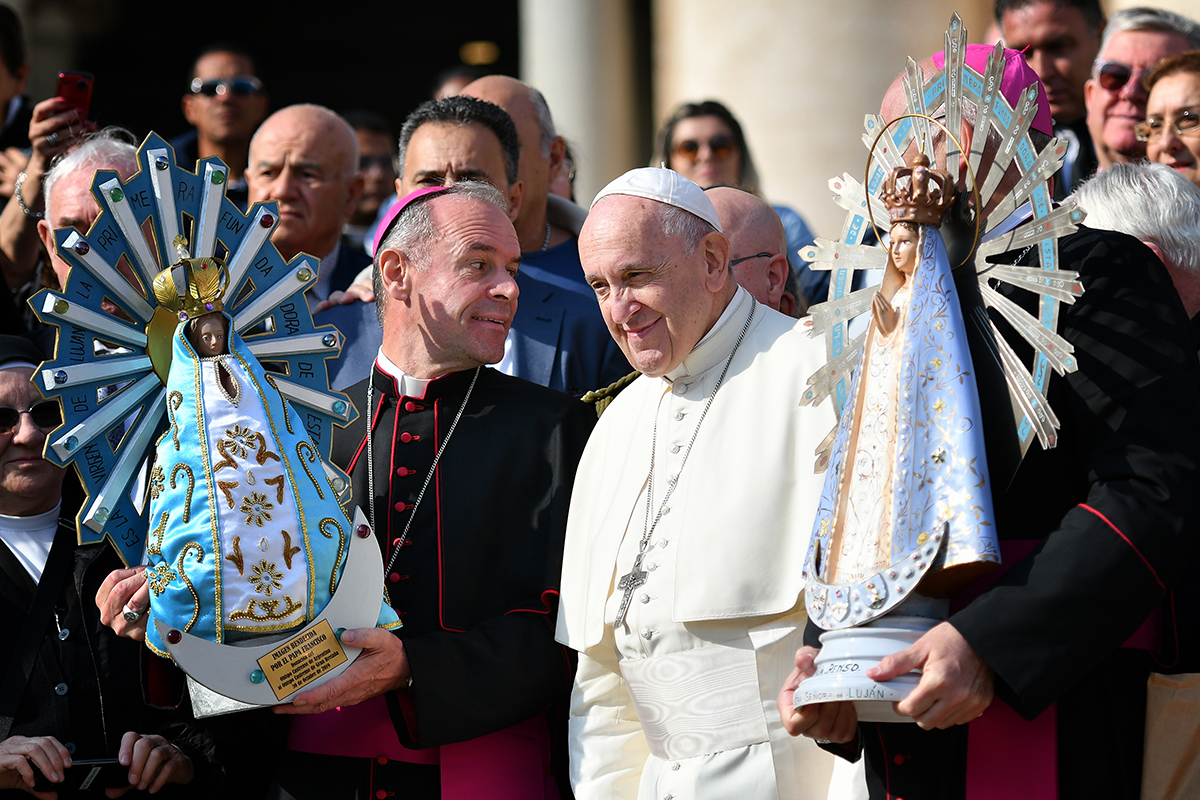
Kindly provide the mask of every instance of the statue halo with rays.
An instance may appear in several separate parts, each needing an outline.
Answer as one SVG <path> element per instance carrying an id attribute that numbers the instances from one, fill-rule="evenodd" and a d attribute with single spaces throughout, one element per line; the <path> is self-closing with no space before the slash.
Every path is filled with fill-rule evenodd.
<path id="1" fill-rule="evenodd" d="M 1038 151 L 1029 135 L 1037 107 L 1037 85 L 1026 87 L 1014 108 L 999 90 L 1004 69 L 1003 45 L 995 45 L 982 74 L 965 62 L 967 33 L 958 14 L 952 16 L 945 38 L 945 66 L 928 76 L 910 57 L 903 77 L 906 111 L 889 124 L 878 114 L 866 114 L 862 139 L 869 152 L 865 178 L 861 183 L 847 173 L 828 181 L 836 203 L 848 211 L 838 241 L 819 238 L 799 254 L 814 269 L 832 271 L 828 301 L 811 307 L 813 334 L 824 333 L 828 362 L 810 378 L 805 400 L 814 406 L 831 397 L 839 418 L 848 399 L 851 376 L 861 354 L 865 336 L 849 337 L 849 323 L 871 309 L 874 286 L 851 292 L 854 271 L 884 268 L 888 256 L 883 249 L 861 244 L 874 219 L 888 218 L 880 197 L 890 170 L 904 165 L 903 155 L 915 141 L 937 167 L 957 176 L 964 164 L 976 198 L 971 225 L 977 232 L 975 244 L 964 250 L 956 268 L 970 270 L 977 278 L 982 305 L 997 311 L 1036 351 L 1032 369 L 1025 366 L 986 315 L 973 317 L 968 324 L 983 325 L 997 345 L 996 351 L 1012 401 L 1020 458 L 1036 438 L 1044 447 L 1055 447 L 1059 423 L 1046 397 L 1051 372 L 1065 373 L 1077 369 L 1072 346 L 1056 332 L 1062 303 L 1072 303 L 1084 292 L 1076 273 L 1059 269 L 1058 239 L 1076 231 L 1085 214 L 1070 200 L 1053 207 L 1048 180 L 1062 165 L 1068 143 L 1055 137 Z M 935 155 L 931 125 L 957 132 L 970 110 L 973 105 L 975 116 L 969 152 L 964 152 L 953 135 L 946 137 L 945 152 Z M 998 293 L 991 281 L 1006 283 L 1039 294 L 1039 309 L 1036 317 Z M 1014 249 L 1037 247 L 1041 267 L 991 263 L 989 259 Z M 1028 202 L 1031 217 L 1010 230 L 993 235 L 1010 216 Z M 826 468 L 834 435 L 832 430 L 817 452 L 818 469 Z M 1000 193 L 1002 179 L 1013 165 L 1021 177 L 1010 191 Z M 990 136 L 999 139 L 995 157 L 985 164 L 984 151 Z"/>
<path id="2" fill-rule="evenodd" d="M 381 556 L 361 510 L 352 523 L 344 514 L 351 486 L 345 474 L 328 463 L 333 425 L 345 426 L 358 414 L 346 396 L 329 390 L 324 360 L 339 354 L 343 337 L 333 326 L 315 327 L 303 292 L 317 280 L 318 260 L 303 253 L 286 262 L 269 238 L 278 218 L 275 202 L 255 204 L 245 215 L 224 195 L 228 170 L 218 158 L 200 160 L 194 173 L 175 165 L 173 149 L 152 133 L 137 151 L 139 171 L 126 181 L 110 171 L 97 171 L 91 186 L 101 211 L 86 235 L 70 229 L 55 232 L 59 252 L 72 267 L 62 292 L 42 291 L 30 300 L 39 317 L 59 328 L 55 356 L 40 367 L 35 380 L 63 405 L 64 423 L 47 437 L 46 455 L 54 464 L 76 466 L 88 496 L 76 519 L 81 544 L 110 538 L 127 565 L 151 559 L 146 575 L 152 596 L 146 646 L 173 659 L 187 672 L 198 717 L 287 701 L 294 693 L 336 677 L 360 651 L 333 645 L 342 659 L 329 658 L 290 684 L 268 681 L 259 666 L 289 634 L 307 640 L 325 629 L 400 625 L 383 592 Z M 188 342 L 194 322 L 203 333 L 219 318 L 220 346 L 205 354 Z M 299 553 L 297 600 L 272 595 Z M 216 480 L 217 471 L 229 467 L 247 486 L 239 512 L 231 493 L 239 481 Z M 256 564 L 246 569 L 237 533 L 257 537 Z M 262 526 L 287 508 L 298 547 L 282 524 Z M 237 636 L 260 639 L 235 648 L 223 645 Z M 136 488 L 145 465 L 153 463 L 144 489 Z M 208 386 L 207 365 L 216 377 L 216 396 Z M 250 420 L 248 428 L 223 429 L 239 420 Z M 154 531 L 148 515 L 162 511 Z M 265 467 L 277 462 L 280 476 Z"/>
<path id="3" fill-rule="evenodd" d="M 139 171 L 125 182 L 114 172 L 98 170 L 91 187 L 101 212 L 86 235 L 68 228 L 54 232 L 59 252 L 72 268 L 62 291 L 43 290 L 29 300 L 38 317 L 59 328 L 55 357 L 41 366 L 36 379 L 45 395 L 62 400 L 64 424 L 47 438 L 46 458 L 63 467 L 75 463 L 88 497 L 76 520 L 81 544 L 110 538 L 126 564 L 140 563 L 148 524 L 145 498 L 133 495 L 141 466 L 168 425 L 169 410 L 165 384 L 171 361 L 171 337 L 183 311 L 156 304 L 153 287 L 156 276 L 180 262 L 180 255 L 217 264 L 226 282 L 225 308 L 251 351 L 272 370 L 274 383 L 299 414 L 325 465 L 328 480 L 340 498 L 348 499 L 349 482 L 342 472 L 328 465 L 332 426 L 349 424 L 358 413 L 345 395 L 330 391 L 323 359 L 338 356 L 344 339 L 334 326 L 315 327 L 303 293 L 317 279 L 318 259 L 303 253 L 286 262 L 269 238 L 279 218 L 275 201 L 256 204 L 245 215 L 224 195 L 229 171 L 218 158 L 202 159 L 194 173 L 176 165 L 172 147 L 152 132 L 137 151 Z"/>

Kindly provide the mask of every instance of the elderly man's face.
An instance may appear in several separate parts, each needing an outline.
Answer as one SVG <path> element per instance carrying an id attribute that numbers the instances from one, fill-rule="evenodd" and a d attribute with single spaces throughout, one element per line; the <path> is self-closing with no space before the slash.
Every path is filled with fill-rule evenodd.
<path id="1" fill-rule="evenodd" d="M 267 97 L 261 92 L 238 94 L 228 85 L 213 95 L 187 92 L 182 99 L 183 114 L 205 139 L 217 144 L 247 143 L 259 123 L 264 119 L 267 109 Z M 194 77 L 206 81 L 253 76 L 252 64 L 245 58 L 230 52 L 214 52 L 201 57 L 196 63 Z"/>
<path id="2" fill-rule="evenodd" d="M 1047 0 L 1005 12 L 1002 22 L 1006 47 L 1023 52 L 1026 60 L 1045 86 L 1053 117 L 1058 123 L 1073 124 L 1085 117 L 1084 86 L 1099 48 L 1101 31 L 1090 26 L 1078 8 Z"/>
<path id="3" fill-rule="evenodd" d="M 28 516 L 50 510 L 59 502 L 64 471 L 42 457 L 46 434 L 53 428 L 43 429 L 35 423 L 31 414 L 20 413 L 14 431 L 0 433 L 0 513 L 16 516 Z M 30 380 L 34 371 L 26 366 L 0 370 L 0 406 L 23 412 L 44 400 Z"/>
<path id="4" fill-rule="evenodd" d="M 654 378 L 666 374 L 678 366 L 712 325 L 716 296 L 728 279 L 726 239 L 717 233 L 725 256 L 714 255 L 702 242 L 690 255 L 684 245 L 663 235 L 659 214 L 664 205 L 648 199 L 614 194 L 594 207 L 579 237 L 580 255 L 586 279 L 596 293 L 607 327 L 629 362 L 640 371 Z"/>
<path id="5" fill-rule="evenodd" d="M 498 362 L 503 357 L 505 340 L 517 308 L 518 289 L 515 278 L 522 253 L 512 224 L 498 207 L 476 199 L 456 195 L 429 200 L 432 222 L 438 236 L 421 251 L 413 254 L 402 285 L 389 285 L 388 310 L 401 303 L 406 317 L 397 334 L 407 340 L 406 352 L 420 354 L 419 358 L 410 358 L 405 369 L 415 369 L 414 377 L 426 377 Z M 380 257 L 386 280 L 389 270 L 384 258 L 395 259 L 395 251 L 385 250 Z"/>
<path id="6" fill-rule="evenodd" d="M 1086 94 L 1088 128 L 1099 153 L 1107 153 L 1113 161 L 1135 161 L 1145 156 L 1145 145 L 1136 140 L 1132 127 L 1145 118 L 1147 97 L 1142 82 L 1148 72 L 1164 58 L 1190 49 L 1187 38 L 1177 32 L 1143 31 L 1124 31 L 1114 34 L 1098 57 L 1099 61 L 1110 61 L 1129 70 L 1129 77 L 1123 84 L 1104 75 L 1087 81 Z"/>
<path id="7" fill-rule="evenodd" d="M 65 287 L 70 266 L 57 252 L 53 231 L 62 228 L 73 228 L 81 234 L 85 234 L 101 211 L 90 191 L 94 174 L 93 169 L 80 169 L 64 175 L 55 182 L 47 202 L 48 218 L 38 221 L 38 231 L 46 250 L 50 255 L 50 261 L 60 287 Z"/>
<path id="8" fill-rule="evenodd" d="M 282 116 L 278 113 L 265 123 L 252 142 L 248 172 L 249 202 L 278 201 L 279 221 L 271 240 L 287 259 L 302 251 L 318 257 L 325 257 L 337 245 L 344 222 L 357 205 L 360 184 L 355 168 L 349 162 L 353 142 L 331 145 L 332 127 L 312 119 L 301 110 Z"/>

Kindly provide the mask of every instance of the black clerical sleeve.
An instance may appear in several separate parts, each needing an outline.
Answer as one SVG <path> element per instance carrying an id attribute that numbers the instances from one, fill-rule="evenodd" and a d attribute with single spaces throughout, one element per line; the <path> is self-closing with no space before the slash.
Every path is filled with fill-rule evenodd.
<path id="1" fill-rule="evenodd" d="M 1047 451 L 1034 444 L 1007 492 L 995 495 L 997 526 L 1001 539 L 1040 539 L 1034 550 L 950 621 L 997 673 L 997 692 L 1026 718 L 1033 718 L 1130 637 L 1160 603 L 1168 590 L 1179 585 L 1198 553 L 1196 496 L 1200 496 L 1200 477 L 1196 463 L 1200 448 L 1200 373 L 1186 315 L 1165 269 L 1152 252 L 1131 237 L 1084 229 L 1059 244 L 1064 268 L 1077 270 L 1087 291 L 1075 304 L 1064 309 L 1060 331 L 1074 347 L 1079 371 L 1052 379 L 1048 399 L 1063 422 L 1058 448 Z"/>
<path id="2" fill-rule="evenodd" d="M 410 747 L 428 747 L 468 740 L 512 726 L 567 698 L 573 672 L 567 652 L 554 641 L 564 531 L 575 470 L 596 417 L 590 407 L 563 394 L 484 368 L 439 462 L 424 499 L 416 504 L 418 490 L 464 398 L 472 373 L 461 373 L 433 382 L 424 398 L 386 397 L 390 383 L 375 375 L 380 391 L 374 442 L 377 532 L 389 560 L 398 546 L 401 551 L 386 578 L 390 600 L 405 625 L 396 632 L 405 645 L 414 684 L 387 697 L 401 743 Z M 360 451 L 349 463 L 358 501 L 366 498 L 365 455 Z M 354 397 L 366 389 L 363 384 L 350 390 Z"/>

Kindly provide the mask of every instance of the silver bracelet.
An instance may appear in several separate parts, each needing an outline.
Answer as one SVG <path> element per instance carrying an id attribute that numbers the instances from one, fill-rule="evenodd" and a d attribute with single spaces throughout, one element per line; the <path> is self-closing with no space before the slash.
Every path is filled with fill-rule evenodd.
<path id="1" fill-rule="evenodd" d="M 26 204 L 22 195 L 22 189 L 28 174 L 23 170 L 18 176 L 15 182 L 14 189 L 14 194 L 19 206 L 26 216 L 32 219 L 39 220 L 44 219 L 44 211 L 32 211 Z"/>

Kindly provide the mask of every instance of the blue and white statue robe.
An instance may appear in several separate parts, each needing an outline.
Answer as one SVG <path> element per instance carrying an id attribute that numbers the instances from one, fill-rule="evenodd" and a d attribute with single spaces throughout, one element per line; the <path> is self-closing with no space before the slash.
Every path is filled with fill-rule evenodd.
<path id="1" fill-rule="evenodd" d="M 167 382 L 169 428 L 158 442 L 150 482 L 150 531 L 147 542 L 150 565 L 146 574 L 151 590 L 151 623 L 147 629 L 147 646 L 160 655 L 168 655 L 152 620 L 215 642 L 296 629 L 313 620 L 328 603 L 343 568 L 352 526 L 330 485 L 320 459 L 298 418 L 230 323 L 229 354 L 208 358 L 199 358 L 185 335 L 185 323 L 179 324 L 173 338 L 173 359 Z M 391 628 L 399 623 L 385 596 L 378 625 Z M 227 393 L 218 373 L 226 375 L 234 390 Z"/>
<path id="2" fill-rule="evenodd" d="M 919 260 L 904 292 L 897 292 L 901 320 L 890 342 L 871 324 L 835 438 L 806 565 L 808 576 L 806 599 L 810 619 L 825 630 L 850 627 L 876 619 L 896 607 L 920 582 L 920 592 L 941 597 L 955 585 L 993 567 L 1000 561 L 977 388 L 959 298 L 939 231 L 923 225 Z M 855 520 L 857 528 L 850 536 L 868 541 L 847 541 L 844 519 L 851 512 L 850 486 L 882 487 L 875 496 L 857 499 L 870 512 Z M 830 563 L 846 555 L 855 557 L 849 567 L 830 575 Z"/>

